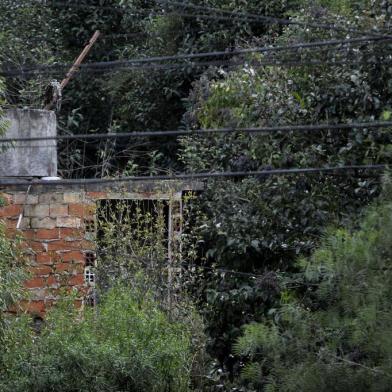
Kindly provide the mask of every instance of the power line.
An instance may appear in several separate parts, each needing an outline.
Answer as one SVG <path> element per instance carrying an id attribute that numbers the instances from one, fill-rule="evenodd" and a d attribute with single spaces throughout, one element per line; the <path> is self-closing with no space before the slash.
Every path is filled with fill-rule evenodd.
<path id="1" fill-rule="evenodd" d="M 161 3 L 178 7 L 184 9 L 188 8 L 208 12 L 212 12 L 226 15 L 228 16 L 208 15 L 197 15 L 193 14 L 179 15 L 180 16 L 191 17 L 195 18 L 199 17 L 212 18 L 217 17 L 224 18 L 224 20 L 232 20 L 237 17 L 238 18 L 250 21 L 257 21 L 269 24 L 290 25 L 296 25 L 304 27 L 309 27 L 326 30 L 342 32 L 349 32 L 359 34 L 370 34 L 374 36 L 381 36 L 381 34 L 374 32 L 364 32 L 353 28 L 336 26 L 333 24 L 329 24 L 309 22 L 305 22 L 288 19 L 274 17 L 244 12 L 239 12 L 204 6 L 200 6 L 192 3 L 184 3 L 168 0 L 158 0 L 158 3 Z M 59 1 L 51 1 L 48 5 L 59 7 L 89 9 L 97 9 L 113 11 L 120 13 L 131 11 L 127 8 L 123 8 L 107 6 L 92 5 L 88 5 L 72 3 L 67 3 Z M 36 4 L 45 5 L 37 1 Z M 138 10 L 135 14 L 141 14 Z"/>
<path id="2" fill-rule="evenodd" d="M 209 134 L 213 133 L 224 134 L 236 132 L 240 132 L 252 134 L 259 134 L 277 132 L 282 132 L 286 133 L 293 132 L 312 132 L 326 130 L 339 130 L 356 129 L 379 128 L 385 128 L 392 127 L 392 121 L 387 121 L 383 122 L 367 122 L 331 124 L 290 125 L 286 125 L 269 127 L 256 127 L 238 128 L 232 127 L 189 130 L 150 131 L 119 133 L 91 134 L 69 135 L 46 136 L 38 137 L 10 138 L 1 138 L 0 143 L 25 142 L 56 140 L 70 140 L 81 139 L 85 140 L 94 139 L 112 139 L 154 137 L 183 136 L 191 136 Z"/>
<path id="3" fill-rule="evenodd" d="M 190 69 L 210 67 L 224 67 L 232 69 L 242 65 L 257 68 L 269 66 L 274 67 L 327 66 L 350 65 L 359 65 L 367 64 L 372 65 L 379 64 L 379 61 L 372 61 L 350 60 L 352 59 L 323 61 L 314 59 L 305 60 L 280 60 L 276 59 L 275 61 L 235 61 L 231 60 L 225 61 L 190 62 L 170 64 L 161 64 L 131 65 L 120 66 L 113 68 L 82 68 L 75 76 L 87 74 L 109 74 L 118 72 L 154 70 L 181 70 L 185 72 Z M 30 76 L 52 75 L 59 73 L 63 73 L 63 69 L 54 69 L 50 70 L 37 70 L 0 72 L 0 76 L 7 77 Z M 384 59 L 381 63 L 386 64 L 392 62 L 392 59 Z"/>
<path id="4" fill-rule="evenodd" d="M 363 170 L 385 170 L 388 166 L 384 164 L 378 164 L 374 165 L 349 165 L 332 167 L 316 168 L 273 169 L 269 170 L 252 171 L 224 172 L 190 173 L 173 175 L 139 176 L 113 178 L 89 179 L 47 180 L 34 180 L 30 181 L 9 179 L 4 178 L 0 180 L 0 186 L 24 186 L 28 185 L 57 186 L 72 186 L 79 185 L 83 186 L 92 185 L 99 185 L 119 183 L 130 182 L 176 181 L 177 180 L 200 180 L 210 178 L 233 178 L 254 176 L 263 178 L 268 176 L 277 175 L 313 174 L 318 173 L 332 174 L 336 172 L 343 172 Z"/>
<path id="5" fill-rule="evenodd" d="M 201 6 L 190 3 L 180 2 L 169 0 L 157 0 L 158 2 L 183 8 L 189 8 L 198 10 L 202 10 L 210 12 L 216 12 L 226 14 L 230 17 L 237 16 L 245 16 L 248 18 L 273 24 L 290 25 L 298 25 L 304 27 L 312 27 L 318 29 L 330 30 L 344 32 L 350 32 L 360 34 L 375 34 L 375 36 L 381 36 L 377 33 L 367 32 L 360 31 L 356 29 L 351 28 L 339 27 L 332 24 L 325 24 L 304 22 L 274 17 L 261 15 L 252 13 L 242 12 L 238 12 L 220 9 L 211 7 Z"/>
<path id="6" fill-rule="evenodd" d="M 254 53 L 263 53 L 280 51 L 288 51 L 302 49 L 308 49 L 356 43 L 384 41 L 392 40 L 392 37 L 371 37 L 367 36 L 358 38 L 329 40 L 301 43 L 290 45 L 261 47 L 244 49 L 238 49 L 230 51 L 220 51 L 193 53 L 168 56 L 158 56 L 125 60 L 119 60 L 99 62 L 93 62 L 80 65 L 80 69 L 101 68 L 136 65 L 136 64 L 157 63 L 167 61 L 185 60 L 212 57 L 232 56 L 236 55 Z M 17 73 L 38 70 L 43 70 L 61 68 L 69 68 L 70 64 L 44 64 L 25 68 L 4 70 L 1 74 L 2 76 L 12 75 L 12 72 Z"/>

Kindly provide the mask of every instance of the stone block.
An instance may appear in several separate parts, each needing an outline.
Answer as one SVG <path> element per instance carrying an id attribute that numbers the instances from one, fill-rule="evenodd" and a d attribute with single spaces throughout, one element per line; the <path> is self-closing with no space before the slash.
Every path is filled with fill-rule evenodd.
<path id="1" fill-rule="evenodd" d="M 87 192 L 87 196 L 93 199 L 106 199 L 108 195 L 107 194 L 106 192 Z"/>
<path id="2" fill-rule="evenodd" d="M 90 216 L 94 213 L 95 209 L 95 205 L 91 204 L 87 204 L 78 203 L 74 204 L 70 204 L 69 207 L 69 214 L 72 216 L 83 217 Z"/>
<path id="3" fill-rule="evenodd" d="M 38 204 L 39 199 L 38 195 L 29 194 L 28 196 L 27 194 L 27 197 L 25 201 L 25 204 L 29 205 Z"/>
<path id="4" fill-rule="evenodd" d="M 46 217 L 44 218 L 32 218 L 31 221 L 31 228 L 38 229 L 54 229 L 56 226 L 56 218 Z"/>
<path id="5" fill-rule="evenodd" d="M 38 195 L 26 194 L 26 192 L 22 192 L 18 193 L 15 193 L 13 196 L 13 203 L 16 204 L 29 204 L 27 205 L 37 204 L 38 202 Z"/>
<path id="6" fill-rule="evenodd" d="M 49 216 L 49 204 L 38 204 L 34 205 L 26 205 L 24 208 L 24 216 L 29 217 L 43 218 Z"/>
<path id="7" fill-rule="evenodd" d="M 76 217 L 57 217 L 56 226 L 62 228 L 80 228 L 81 224 L 81 219 Z"/>
<path id="8" fill-rule="evenodd" d="M 25 204 L 26 200 L 26 192 L 23 192 L 19 193 L 15 193 L 12 198 L 12 200 L 13 204 Z"/>
<path id="9" fill-rule="evenodd" d="M 20 224 L 19 229 L 25 230 L 26 229 L 30 229 L 31 227 L 31 220 L 32 219 L 23 217 Z"/>
<path id="10" fill-rule="evenodd" d="M 82 198 L 82 194 L 80 193 L 72 192 L 74 193 L 64 193 L 63 197 L 65 203 L 76 203 L 80 202 Z"/>
<path id="11" fill-rule="evenodd" d="M 55 203 L 57 204 L 50 204 L 50 209 L 49 207 L 51 217 L 64 217 L 68 216 L 68 205 L 66 204 L 61 204 Z"/>
<path id="12" fill-rule="evenodd" d="M 45 193 L 39 195 L 39 203 L 47 204 L 56 203 L 64 203 L 64 197 L 63 193 Z"/>
<path id="13" fill-rule="evenodd" d="M 29 289 L 29 298 L 36 301 L 39 300 L 44 300 L 47 298 L 48 294 L 48 293 L 47 289 L 43 288 L 31 288 L 33 289 Z"/>

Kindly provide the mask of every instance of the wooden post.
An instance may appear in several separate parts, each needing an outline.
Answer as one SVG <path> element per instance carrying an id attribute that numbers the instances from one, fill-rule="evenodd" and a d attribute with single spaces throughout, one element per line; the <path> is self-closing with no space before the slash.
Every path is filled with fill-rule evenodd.
<path id="1" fill-rule="evenodd" d="M 61 92 L 66 86 L 70 80 L 73 76 L 79 69 L 79 67 L 83 61 L 90 51 L 92 47 L 100 36 L 100 33 L 97 29 L 93 35 L 89 42 L 85 47 L 72 66 L 68 72 L 66 76 L 62 81 L 60 85 Z M 54 99 L 50 103 L 45 106 L 45 110 L 50 110 L 53 106 L 55 103 Z"/>

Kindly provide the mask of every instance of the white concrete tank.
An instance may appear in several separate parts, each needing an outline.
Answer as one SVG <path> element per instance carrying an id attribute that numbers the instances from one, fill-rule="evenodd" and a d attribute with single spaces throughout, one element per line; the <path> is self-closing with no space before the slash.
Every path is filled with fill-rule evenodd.
<path id="1" fill-rule="evenodd" d="M 57 176 L 57 145 L 56 140 L 41 140 L 39 141 L 24 141 L 4 144 L 0 143 L 0 177 L 53 177 Z M 30 109 L 10 109 L 5 111 L 5 119 L 8 123 L 8 127 L 5 135 L 0 135 L 0 139 L 9 138 L 49 137 L 57 135 L 56 117 L 53 111 Z M 8 148 L 4 151 L 1 149 L 5 144 Z"/>

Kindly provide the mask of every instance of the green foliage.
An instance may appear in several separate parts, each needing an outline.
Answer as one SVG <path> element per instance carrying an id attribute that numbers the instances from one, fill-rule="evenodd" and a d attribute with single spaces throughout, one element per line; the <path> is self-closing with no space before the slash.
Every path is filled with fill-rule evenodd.
<path id="1" fill-rule="evenodd" d="M 17 238 L 12 240 L 7 237 L 4 224 L 0 221 L 0 321 L 4 313 L 4 312 L 8 310 L 10 306 L 14 304 L 23 297 L 23 291 L 20 284 L 25 276 L 23 269 L 23 258 L 20 249 L 20 239 Z"/>
<path id="2" fill-rule="evenodd" d="M 262 324 L 252 324 L 244 327 L 244 333 L 235 346 L 236 352 L 249 358 L 251 369 L 258 367 L 262 369 L 263 377 L 254 377 L 245 370 L 245 376 L 257 390 L 265 390 L 272 381 L 278 391 L 388 391 L 391 387 L 391 358 L 392 338 L 389 327 L 392 319 L 391 263 L 392 223 L 392 205 L 390 180 L 388 178 L 383 200 L 370 208 L 356 230 L 340 228 L 325 236 L 320 247 L 307 259 L 303 258 L 299 260 L 301 272 L 294 282 L 301 287 L 282 303 L 282 308 Z"/>
<path id="3" fill-rule="evenodd" d="M 18 309 L 21 300 L 26 298 L 26 294 L 22 286 L 22 282 L 26 277 L 26 272 L 24 268 L 24 260 L 20 249 L 20 240 L 16 238 L 12 240 L 6 236 L 6 230 L 4 224 L 0 220 L 0 374 L 3 374 L 8 365 L 7 360 L 7 342 L 9 334 L 15 333 L 12 318 L 7 312 Z M 0 207 L 3 201 L 0 196 Z"/>
<path id="4" fill-rule="evenodd" d="M 8 335 L 8 348 L 5 358 L 7 365 L 0 381 L 0 386 L 2 391 L 125 391 L 189 391 L 191 363 L 190 335 L 187 325 L 170 321 L 148 294 L 142 298 L 129 288 L 118 286 L 111 289 L 105 296 L 96 311 L 88 311 L 81 317 L 73 307 L 72 301 L 66 300 L 48 315 L 43 328 L 39 336 L 35 336 L 24 319 L 16 320 Z"/>

